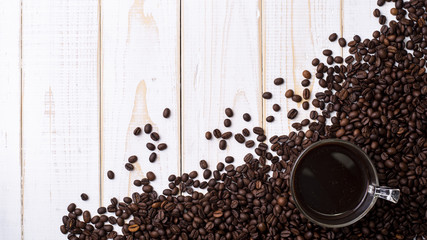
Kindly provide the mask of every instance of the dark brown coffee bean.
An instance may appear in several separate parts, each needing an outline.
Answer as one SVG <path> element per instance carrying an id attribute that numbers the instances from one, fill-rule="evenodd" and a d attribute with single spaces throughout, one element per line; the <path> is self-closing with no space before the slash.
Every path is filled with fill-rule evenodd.
<path id="1" fill-rule="evenodd" d="M 225 111 L 226 116 L 230 118 L 233 117 L 234 113 L 233 115 L 233 112 L 231 108 L 226 108 Z"/>
<path id="2" fill-rule="evenodd" d="M 292 119 L 296 118 L 297 114 L 298 116 L 298 111 L 295 109 L 290 109 L 292 110 L 288 111 L 287 117 L 289 118 L 287 119 Z"/>
<path id="3" fill-rule="evenodd" d="M 200 160 L 199 164 L 200 164 L 201 169 L 205 169 L 208 168 L 208 164 L 206 160 Z"/>
<path id="4" fill-rule="evenodd" d="M 345 39 L 344 38 L 340 38 L 339 37 L 338 42 L 341 47 L 345 47 L 346 45 L 347 44 Z"/>
<path id="5" fill-rule="evenodd" d="M 332 33 L 329 37 L 329 39 L 328 37 L 329 41 L 333 42 L 337 40 L 338 36 L 336 33 Z"/>
<path id="6" fill-rule="evenodd" d="M 256 143 L 252 140 L 247 141 L 245 142 L 245 146 L 248 148 L 252 148 L 255 144 Z"/>
<path id="7" fill-rule="evenodd" d="M 375 17 L 379 17 L 381 14 L 380 10 L 379 9 L 375 9 L 373 12 L 373 16 Z"/>
<path id="8" fill-rule="evenodd" d="M 230 127 L 232 123 L 230 119 L 225 119 L 224 122 L 224 126 L 226 127 Z"/>
<path id="9" fill-rule="evenodd" d="M 284 79 L 282 78 L 278 78 L 274 79 L 274 84 L 277 85 L 282 85 L 284 83 Z"/>
<path id="10" fill-rule="evenodd" d="M 309 108 L 309 102 L 308 101 L 304 101 L 302 104 L 302 106 L 304 110 L 308 110 Z"/>
<path id="11" fill-rule="evenodd" d="M 379 22 L 381 25 L 385 24 L 387 19 L 386 20 L 386 16 L 382 15 L 379 17 Z"/>
<path id="12" fill-rule="evenodd" d="M 308 87 L 310 84 L 310 80 L 306 79 L 305 79 L 301 81 L 301 85 L 304 87 Z"/>
<path id="13" fill-rule="evenodd" d="M 231 138 L 233 134 L 231 133 L 233 132 L 225 132 L 220 136 L 224 139 L 228 139 Z"/>
<path id="14" fill-rule="evenodd" d="M 89 223 L 91 219 L 91 213 L 88 211 L 84 211 L 83 214 L 83 220 L 85 223 Z"/>
<path id="15" fill-rule="evenodd" d="M 290 98 L 294 96 L 294 91 L 290 89 L 285 92 L 285 96 L 286 98 Z"/>
<path id="16" fill-rule="evenodd" d="M 280 105 L 276 104 L 275 103 L 272 107 L 275 112 L 281 111 L 279 110 L 281 109 Z"/>
<path id="17" fill-rule="evenodd" d="M 272 97 L 272 93 L 270 92 L 264 92 L 262 95 L 263 98 L 266 99 L 271 99 Z"/>
<path id="18" fill-rule="evenodd" d="M 245 142 L 245 138 L 242 134 L 238 133 L 234 135 L 235 140 L 240 143 L 244 143 Z"/>
<path id="19" fill-rule="evenodd" d="M 307 100 L 310 98 L 310 94 L 311 94 L 309 89 L 307 88 L 306 87 L 303 91 L 303 97 L 306 101 Z"/>
<path id="20" fill-rule="evenodd" d="M 264 135 L 258 135 L 257 137 L 257 141 L 260 142 L 264 142 L 266 140 L 266 136 Z"/>
<path id="21" fill-rule="evenodd" d="M 147 134 L 151 133 L 152 129 L 152 125 L 148 123 L 148 125 L 147 123 L 144 127 L 144 132 Z"/>
<path id="22" fill-rule="evenodd" d="M 302 74 L 302 76 L 306 79 L 310 79 L 311 78 L 311 74 L 308 70 L 304 70 Z"/>
<path id="23" fill-rule="evenodd" d="M 332 55 L 332 51 L 329 49 L 325 49 L 324 51 L 323 49 L 323 53 L 322 51 L 323 55 L 327 56 L 331 56 Z"/>
<path id="24" fill-rule="evenodd" d="M 159 151 L 163 151 L 163 150 L 167 149 L 167 144 L 165 143 L 160 143 L 157 147 L 157 148 Z"/>
<path id="25" fill-rule="evenodd" d="M 97 209 L 97 213 L 99 214 L 103 214 L 106 213 L 106 208 L 104 207 L 100 207 Z"/>
<path id="26" fill-rule="evenodd" d="M 156 175 L 152 172 L 150 171 L 146 173 L 146 176 L 149 181 L 154 181 L 156 179 Z"/>
<path id="27" fill-rule="evenodd" d="M 299 95 L 294 95 L 292 98 L 293 101 L 298 103 L 299 102 L 303 101 L 302 100 L 302 97 Z"/>
<path id="28" fill-rule="evenodd" d="M 144 185 L 142 188 L 142 190 L 146 193 L 151 193 L 153 191 L 153 187 L 150 185 Z"/>
<path id="29" fill-rule="evenodd" d="M 169 108 L 165 108 L 163 112 L 163 117 L 165 118 L 169 118 L 171 113 L 171 110 Z"/>
<path id="30" fill-rule="evenodd" d="M 320 62 L 321 61 L 317 58 L 314 58 L 312 61 L 312 65 L 314 66 L 318 66 Z"/>
<path id="31" fill-rule="evenodd" d="M 243 136 L 247 137 L 250 136 L 250 132 L 249 129 L 245 128 L 241 130 L 243 131 L 242 132 Z"/>
<path id="32" fill-rule="evenodd" d="M 133 184 L 138 187 L 142 186 L 142 184 L 141 180 L 135 179 L 137 180 L 134 180 Z"/>
<path id="33" fill-rule="evenodd" d="M 197 171 L 193 171 L 189 173 L 189 177 L 192 179 L 196 178 L 198 175 Z"/>
<path id="34" fill-rule="evenodd" d="M 125 169 L 129 171 L 133 171 L 134 170 L 134 166 L 130 163 L 126 163 L 125 165 Z"/>
<path id="35" fill-rule="evenodd" d="M 227 142 L 224 140 L 220 140 L 219 145 L 219 149 L 224 150 L 225 150 L 227 146 Z"/>
<path id="36" fill-rule="evenodd" d="M 133 163 L 137 162 L 138 158 L 136 155 L 133 155 L 129 157 L 128 160 L 129 163 Z"/>
<path id="37" fill-rule="evenodd" d="M 151 153 L 149 157 L 149 161 L 152 163 L 156 161 L 157 157 L 157 155 L 154 151 L 153 153 Z"/>
<path id="38" fill-rule="evenodd" d="M 253 130 L 254 133 L 258 135 L 263 135 L 264 133 L 264 129 L 260 127 L 254 127 Z"/>
<path id="39" fill-rule="evenodd" d="M 212 133 L 209 131 L 208 130 L 205 134 L 205 138 L 208 140 L 212 139 Z"/>
<path id="40" fill-rule="evenodd" d="M 142 132 L 140 127 L 136 127 L 133 132 L 134 135 L 137 136 L 141 134 L 141 132 Z"/>
<path id="41" fill-rule="evenodd" d="M 234 157 L 230 156 L 228 156 L 225 158 L 225 162 L 228 163 L 233 163 L 234 161 Z"/>
<path id="42" fill-rule="evenodd" d="M 87 194 L 86 193 L 82 193 L 81 195 L 81 199 L 84 201 L 87 201 L 89 198 Z"/>
<path id="43" fill-rule="evenodd" d="M 110 179 L 114 179 L 115 175 L 113 171 L 109 170 L 107 173 L 107 177 Z"/>
<path id="44" fill-rule="evenodd" d="M 217 138 L 221 138 L 221 134 L 222 135 L 220 130 L 219 129 L 215 129 L 213 132 L 213 135 Z"/>
<path id="45" fill-rule="evenodd" d="M 248 113 L 244 113 L 246 114 L 243 114 L 243 117 L 244 121 L 248 122 L 251 121 L 251 117 Z"/>
<path id="46" fill-rule="evenodd" d="M 151 151 L 153 151 L 157 148 L 156 147 L 153 143 L 147 143 L 146 146 L 147 149 Z"/>
<path id="47" fill-rule="evenodd" d="M 150 134 L 150 138 L 154 141 L 158 141 L 160 138 L 159 134 L 157 132 L 153 132 Z"/>
<path id="48" fill-rule="evenodd" d="M 274 120 L 274 116 L 268 116 L 266 119 L 267 122 L 273 122 Z"/>
<path id="49" fill-rule="evenodd" d="M 203 173 L 204 180 L 205 179 L 209 179 L 211 177 L 212 171 L 208 169 L 205 169 Z"/>

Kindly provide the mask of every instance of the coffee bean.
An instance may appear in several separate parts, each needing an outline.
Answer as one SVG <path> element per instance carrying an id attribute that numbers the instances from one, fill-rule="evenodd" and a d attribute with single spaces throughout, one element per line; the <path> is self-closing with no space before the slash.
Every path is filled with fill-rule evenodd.
<path id="1" fill-rule="evenodd" d="M 381 14 L 379 9 L 375 9 L 373 12 L 373 16 L 375 17 L 379 17 Z"/>
<path id="2" fill-rule="evenodd" d="M 141 180 L 135 179 L 137 180 L 134 180 L 133 184 L 138 187 L 142 186 L 142 184 Z"/>
<path id="3" fill-rule="evenodd" d="M 244 113 L 246 114 L 243 114 L 243 119 L 247 122 L 251 121 L 251 117 L 248 113 Z"/>
<path id="4" fill-rule="evenodd" d="M 256 143 L 252 140 L 247 141 L 245 142 L 245 146 L 248 148 L 252 148 L 255 144 Z"/>
<path id="5" fill-rule="evenodd" d="M 204 180 L 205 179 L 209 179 L 210 178 L 212 173 L 211 170 L 207 169 L 205 169 L 203 173 Z"/>
<path id="6" fill-rule="evenodd" d="M 74 203 L 73 203 L 69 204 L 69 206 L 67 208 L 68 212 L 72 213 L 72 211 L 73 213 L 76 208 L 76 204 Z"/>
<path id="7" fill-rule="evenodd" d="M 147 149 L 151 151 L 153 151 L 157 148 L 156 147 L 153 143 L 147 143 L 146 146 Z"/>
<path id="8" fill-rule="evenodd" d="M 219 149 L 224 150 L 225 150 L 227 146 L 227 142 L 224 140 L 220 140 L 219 145 Z"/>
<path id="9" fill-rule="evenodd" d="M 311 78 L 311 74 L 308 70 L 304 70 L 302 74 L 302 76 L 306 79 L 310 79 Z"/>
<path id="10" fill-rule="evenodd" d="M 134 135 L 137 136 L 141 134 L 141 128 L 140 127 L 136 127 L 133 132 Z"/>
<path id="11" fill-rule="evenodd" d="M 205 134 L 205 138 L 208 140 L 212 139 L 212 133 L 209 131 L 208 130 Z"/>
<path id="12" fill-rule="evenodd" d="M 171 113 L 170 109 L 169 108 L 165 108 L 163 112 L 163 117 L 165 118 L 169 118 Z"/>
<path id="13" fill-rule="evenodd" d="M 254 127 L 253 130 L 254 133 L 258 135 L 263 135 L 264 133 L 264 129 L 260 127 Z"/>
<path id="14" fill-rule="evenodd" d="M 240 143 L 244 143 L 245 142 L 245 138 L 242 134 L 238 133 L 234 135 L 235 140 Z"/>
<path id="15" fill-rule="evenodd" d="M 156 175 L 152 172 L 150 171 L 146 173 L 146 176 L 149 181 L 154 181 L 156 179 Z"/>
<path id="16" fill-rule="evenodd" d="M 163 151 L 163 150 L 167 149 L 167 144 L 165 143 L 160 143 L 157 147 L 157 148 L 159 151 Z"/>
<path id="17" fill-rule="evenodd" d="M 336 33 L 332 33 L 329 37 L 329 41 L 333 42 L 337 40 L 338 35 Z"/>
<path id="18" fill-rule="evenodd" d="M 268 116 L 266 119 L 267 122 L 273 122 L 274 120 L 274 116 Z"/>
<path id="19" fill-rule="evenodd" d="M 245 128 L 241 130 L 243 131 L 242 132 L 243 136 L 247 137 L 250 136 L 250 132 L 249 129 Z"/>
<path id="20" fill-rule="evenodd" d="M 225 119 L 224 122 L 224 126 L 226 127 L 230 127 L 231 125 L 232 124 L 230 119 Z"/>
<path id="21" fill-rule="evenodd" d="M 276 104 L 275 103 L 272 107 L 275 112 L 281 111 L 279 110 L 281 109 L 280 105 Z"/>
<path id="22" fill-rule="evenodd" d="M 312 61 L 312 65 L 314 66 L 318 66 L 320 62 L 321 61 L 317 58 L 314 58 Z"/>
<path id="23" fill-rule="evenodd" d="M 274 84 L 277 85 L 282 85 L 284 83 L 284 79 L 282 78 L 278 78 L 274 79 Z"/>
<path id="24" fill-rule="evenodd" d="M 344 38 L 340 38 L 339 37 L 338 42 L 341 47 L 345 47 L 346 45 L 347 44 L 345 39 Z"/>
<path id="25" fill-rule="evenodd" d="M 263 98 L 266 99 L 271 99 L 272 97 L 272 93 L 270 92 L 264 92 L 262 95 Z"/>
<path id="26" fill-rule="evenodd" d="M 152 125 L 148 123 L 148 125 L 147 123 L 144 127 L 144 132 L 147 134 L 151 133 L 152 129 Z"/>
<path id="27" fill-rule="evenodd" d="M 197 177 L 198 175 L 197 171 L 193 171 L 189 173 L 189 177 L 193 179 Z"/>
<path id="28" fill-rule="evenodd" d="M 302 97 L 299 95 L 294 95 L 293 97 L 292 95 L 292 99 L 294 102 L 298 102 L 297 103 L 302 101 Z"/>
<path id="29" fill-rule="evenodd" d="M 228 138 L 232 137 L 233 133 L 232 135 L 232 132 L 224 132 L 221 136 L 221 138 L 226 139 L 230 139 Z"/>
<path id="30" fill-rule="evenodd" d="M 153 187 L 150 185 L 144 185 L 142 188 L 142 190 L 146 193 L 151 193 L 153 191 Z"/>
<path id="31" fill-rule="evenodd" d="M 137 156 L 133 155 L 129 157 L 128 160 L 129 163 L 133 163 L 137 162 L 138 159 Z"/>
<path id="32" fill-rule="evenodd" d="M 89 223 L 91 219 L 91 215 L 89 211 L 84 211 L 83 214 L 83 220 L 85 223 Z"/>
<path id="33" fill-rule="evenodd" d="M 306 79 L 305 79 L 301 81 L 301 85 L 304 87 L 308 87 L 310 84 L 310 80 Z"/>
<path id="34" fill-rule="evenodd" d="M 130 163 L 126 163 L 125 165 L 125 169 L 129 171 L 133 171 L 134 170 L 134 166 Z"/>
<path id="35" fill-rule="evenodd" d="M 302 104 L 302 106 L 304 110 L 308 110 L 309 109 L 309 105 L 308 101 L 304 101 Z"/>
<path id="36" fill-rule="evenodd" d="M 217 138 L 221 138 L 221 134 L 222 135 L 220 130 L 219 129 L 215 129 L 213 132 L 213 135 Z"/>
<path id="37" fill-rule="evenodd" d="M 285 92 L 285 97 L 288 98 L 292 98 L 294 95 L 294 91 L 290 89 Z"/>
<path id="38" fill-rule="evenodd" d="M 86 193 L 82 193 L 81 195 L 81 199 L 84 201 L 87 201 L 89 198 L 87 194 Z"/>
<path id="39" fill-rule="evenodd" d="M 151 153 L 149 157 L 149 161 L 152 163 L 156 161 L 157 157 L 157 155 L 154 151 L 153 153 Z"/>
<path id="40" fill-rule="evenodd" d="M 115 175 L 113 171 L 109 170 L 107 173 L 107 177 L 110 179 L 114 179 Z"/>
<path id="41" fill-rule="evenodd" d="M 296 118 L 297 114 L 298 116 L 298 111 L 295 109 L 290 109 L 292 110 L 288 111 L 287 115 L 288 119 L 292 119 Z"/>
<path id="42" fill-rule="evenodd" d="M 200 164 L 201 169 L 205 169 L 208 168 L 208 164 L 206 160 L 200 160 L 199 164 Z"/>
<path id="43" fill-rule="evenodd" d="M 153 132 L 150 134 L 150 138 L 154 141 L 158 141 L 160 138 L 159 134 L 157 132 Z"/>
<path id="44" fill-rule="evenodd" d="M 310 94 L 311 94 L 309 89 L 307 88 L 306 87 L 303 91 L 303 98 L 307 100 L 310 98 Z"/>
<path id="45" fill-rule="evenodd" d="M 228 156 L 225 158 L 225 162 L 228 163 L 233 163 L 234 161 L 234 157 L 230 156 Z"/>
<path id="46" fill-rule="evenodd" d="M 233 115 L 233 112 L 231 108 L 226 108 L 225 111 L 226 116 L 230 118 L 233 117 L 234 113 Z"/>
<path id="47" fill-rule="evenodd" d="M 382 25 L 386 23 L 386 16 L 382 15 L 379 17 L 379 23 Z"/>
<path id="48" fill-rule="evenodd" d="M 324 49 L 326 50 L 323 50 L 323 55 L 327 56 L 331 56 L 332 55 L 332 51 L 328 49 Z"/>
<path id="49" fill-rule="evenodd" d="M 98 214 L 102 214 L 106 213 L 106 208 L 104 207 L 99 207 L 97 210 Z"/>

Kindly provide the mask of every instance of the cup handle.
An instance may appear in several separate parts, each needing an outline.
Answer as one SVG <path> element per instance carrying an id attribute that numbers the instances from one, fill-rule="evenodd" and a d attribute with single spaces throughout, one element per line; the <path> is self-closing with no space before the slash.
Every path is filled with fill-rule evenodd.
<path id="1" fill-rule="evenodd" d="M 369 192 L 373 194 L 376 197 L 387 200 L 394 203 L 397 203 L 399 199 L 400 195 L 400 190 L 398 189 L 394 189 L 384 186 L 371 186 L 373 185 L 369 186 Z"/>

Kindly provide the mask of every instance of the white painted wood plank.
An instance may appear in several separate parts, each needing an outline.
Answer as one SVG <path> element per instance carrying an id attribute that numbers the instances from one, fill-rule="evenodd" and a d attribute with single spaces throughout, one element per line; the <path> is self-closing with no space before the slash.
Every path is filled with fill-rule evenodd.
<path id="1" fill-rule="evenodd" d="M 0 111 L 2 114 L 0 121 L 0 202 L 2 206 L 0 209 L 0 239 L 21 239 L 21 170 L 20 145 L 21 89 L 20 52 L 21 9 L 19 1 L 0 1 L 0 105 Z"/>
<path id="2" fill-rule="evenodd" d="M 23 130 L 23 143 L 24 223 L 23 230 L 25 239 L 65 239 L 59 230 L 62 216 L 67 214 L 66 208 L 69 202 L 74 202 L 83 209 L 95 210 L 99 203 L 99 113 L 97 65 L 98 45 L 98 0 L 79 0 L 67 1 L 41 0 L 39 1 L 23 1 Z M 91 199 L 84 203 L 80 198 L 81 192 L 86 192 Z"/>
<path id="3" fill-rule="evenodd" d="M 219 140 L 214 138 L 208 142 L 205 138 L 205 132 L 218 128 L 223 132 L 227 131 L 240 132 L 244 127 L 252 130 L 253 126 L 262 126 L 262 113 L 261 96 L 262 92 L 261 75 L 261 2 L 257 0 L 242 0 L 238 1 L 214 0 L 205 1 L 189 0 L 182 0 L 182 89 L 183 172 L 199 169 L 199 176 L 202 172 L 199 166 L 199 160 L 204 159 L 208 162 L 211 169 L 216 169 L 217 162 L 223 161 L 228 154 L 235 157 L 235 165 L 243 163 L 243 156 L 248 152 L 253 152 L 237 142 L 232 137 L 228 142 L 228 147 L 224 152 L 218 149 Z M 226 117 L 224 109 L 228 107 L 233 108 L 232 126 L 228 128 L 224 127 L 223 122 Z M 249 123 L 242 120 L 242 115 L 247 112 L 253 117 Z M 247 140 L 256 138 L 253 132 Z"/>
<path id="4" fill-rule="evenodd" d="M 326 58 L 322 54 L 323 49 L 331 49 L 334 56 L 341 56 L 341 48 L 336 41 L 331 43 L 328 38 L 331 33 L 336 33 L 341 37 L 340 0 L 304 1 L 283 1 L 263 0 L 263 82 L 265 90 L 272 92 L 273 96 L 272 100 L 265 101 L 265 116 L 275 116 L 275 121 L 271 123 L 266 123 L 267 131 L 270 137 L 274 135 L 283 135 L 295 130 L 290 126 L 294 122 L 299 122 L 304 119 L 309 117 L 309 112 L 316 109 L 312 106 L 306 111 L 302 109 L 302 102 L 297 104 L 290 99 L 285 98 L 284 94 L 287 89 L 293 89 L 297 94 L 302 95 L 304 88 L 300 83 L 304 78 L 301 73 L 305 70 L 309 70 L 312 74 L 311 83 L 309 88 L 313 93 L 309 101 L 310 105 L 315 93 L 321 89 L 318 84 L 318 80 L 314 76 L 316 72 L 311 63 L 313 58 L 318 57 L 321 61 L 326 62 Z M 299 112 L 297 119 L 292 120 L 287 119 L 287 113 L 291 108 L 296 108 Z M 285 84 L 279 86 L 273 85 L 273 80 L 278 77 L 285 78 Z M 273 112 L 272 105 L 276 103 L 281 106 L 280 112 Z M 320 108 L 316 110 L 321 114 Z"/>
<path id="5" fill-rule="evenodd" d="M 180 166 L 179 88 L 179 1 L 175 0 L 150 1 L 136 0 L 116 1 L 102 0 L 102 123 L 103 201 L 104 205 L 108 205 L 111 197 L 116 197 L 120 200 L 136 191 L 141 192 L 141 188 L 133 186 L 133 180 L 145 178 L 147 171 L 153 171 L 157 176 L 157 180 L 152 183 L 155 189 L 162 193 L 162 189 L 167 187 L 167 179 L 170 174 L 178 174 Z M 148 134 L 143 133 L 139 136 L 133 136 L 133 130 L 138 126 L 143 128 L 146 123 L 152 124 L 154 130 L 160 134 L 160 142 L 153 142 Z M 155 163 L 150 163 L 148 159 L 151 152 L 146 147 L 146 142 L 159 143 L 167 143 L 168 147 L 165 151 L 155 151 L 158 157 Z M 139 159 L 135 166 L 135 171 L 129 172 L 123 167 L 131 155 L 137 155 Z M 167 119 L 163 118 L 162 113 L 166 107 L 171 109 L 171 116 Z M 108 170 L 114 170 L 116 176 L 113 181 L 107 178 L 106 174 Z"/>

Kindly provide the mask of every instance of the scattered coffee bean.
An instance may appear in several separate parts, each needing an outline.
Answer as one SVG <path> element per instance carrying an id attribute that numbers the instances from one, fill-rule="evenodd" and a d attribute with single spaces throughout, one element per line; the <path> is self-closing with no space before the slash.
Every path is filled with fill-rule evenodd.
<path id="1" fill-rule="evenodd" d="M 225 119 L 224 122 L 224 126 L 226 127 L 230 127 L 231 125 L 232 124 L 230 119 Z"/>
<path id="2" fill-rule="evenodd" d="M 219 145 L 219 149 L 224 150 L 225 150 L 227 146 L 227 142 L 224 140 L 220 140 Z"/>
<path id="3" fill-rule="evenodd" d="M 209 131 L 208 130 L 205 134 L 205 138 L 208 140 L 212 139 L 212 133 Z"/>
<path id="4" fill-rule="evenodd" d="M 333 42 L 337 40 L 338 36 L 336 33 L 332 33 L 329 37 L 329 41 Z"/>
<path id="5" fill-rule="evenodd" d="M 347 44 L 345 39 L 343 38 L 339 38 L 338 42 L 341 47 L 345 47 L 346 45 Z"/>
<path id="6" fill-rule="evenodd" d="M 133 171 L 134 170 L 134 166 L 130 163 L 126 163 L 125 165 L 125 169 L 129 171 Z"/>
<path id="7" fill-rule="evenodd" d="M 137 156 L 133 155 L 129 157 L 128 160 L 129 163 L 133 163 L 137 162 L 138 158 Z"/>
<path id="8" fill-rule="evenodd" d="M 302 101 L 302 97 L 299 95 L 294 95 L 293 94 L 292 99 L 295 103 L 296 101 L 297 103 Z"/>
<path id="9" fill-rule="evenodd" d="M 228 156 L 225 158 L 225 162 L 228 163 L 233 163 L 234 161 L 234 157 L 230 156 Z"/>
<path id="10" fill-rule="evenodd" d="M 171 113 L 170 109 L 169 108 L 165 108 L 163 112 L 163 117 L 165 118 L 169 118 Z"/>
<path id="11" fill-rule="evenodd" d="M 233 115 L 233 112 L 231 108 L 226 108 L 225 111 L 226 116 L 230 118 L 233 117 L 234 113 Z"/>
<path id="12" fill-rule="evenodd" d="M 201 160 L 200 162 L 200 166 L 203 170 L 204 169 L 208 168 L 208 164 L 206 160 Z"/>
<path id="13" fill-rule="evenodd" d="M 158 145 L 157 148 L 159 151 L 163 151 L 163 150 L 167 149 L 167 144 L 166 143 L 162 143 Z"/>
<path id="14" fill-rule="evenodd" d="M 89 198 L 87 194 L 86 193 L 82 193 L 81 195 L 81 199 L 84 201 L 87 201 Z"/>
<path id="15" fill-rule="evenodd" d="M 305 79 L 310 79 L 311 78 L 311 74 L 308 70 L 304 70 L 302 74 Z"/>
<path id="16" fill-rule="evenodd" d="M 308 87 L 310 84 L 310 80 L 306 79 L 305 79 L 301 81 L 301 85 L 304 87 Z"/>
<path id="17" fill-rule="evenodd" d="M 221 137 L 224 139 L 228 139 L 232 137 L 233 133 L 232 135 L 232 132 L 226 132 L 224 133 L 223 133 Z"/>
<path id="18" fill-rule="evenodd" d="M 205 169 L 203 172 L 203 178 L 205 179 L 209 179 L 211 177 L 212 173 L 212 171 L 208 169 Z"/>
<path id="19" fill-rule="evenodd" d="M 136 127 L 133 132 L 134 135 L 137 136 L 141 134 L 141 128 L 140 127 Z"/>
<path id="20" fill-rule="evenodd" d="M 107 177 L 110 179 L 114 179 L 115 177 L 115 175 L 113 171 L 109 170 L 107 173 Z"/>
<path id="21" fill-rule="evenodd" d="M 148 123 L 148 125 L 147 123 L 144 127 L 144 132 L 147 134 L 151 133 L 152 129 L 152 125 Z"/>
<path id="22" fill-rule="evenodd" d="M 220 130 L 219 129 L 215 129 L 213 132 L 213 134 L 215 137 L 216 138 L 221 138 L 222 135 Z"/>
<path id="23" fill-rule="evenodd" d="M 275 112 L 281 111 L 279 110 L 281 109 L 280 105 L 276 104 L 275 103 L 272 107 Z"/>
<path id="24" fill-rule="evenodd" d="M 150 171 L 146 173 L 146 176 L 147 178 L 150 182 L 155 180 L 156 179 L 156 175 L 152 172 Z"/>
<path id="25" fill-rule="evenodd" d="M 266 119 L 267 122 L 273 122 L 274 120 L 274 116 L 268 116 Z"/>
<path id="26" fill-rule="evenodd" d="M 285 92 L 285 97 L 288 98 L 292 98 L 294 95 L 294 91 L 290 89 Z"/>
<path id="27" fill-rule="evenodd" d="M 146 146 L 147 149 L 151 151 L 154 151 L 156 148 L 154 144 L 152 143 L 147 143 Z"/>
<path id="28" fill-rule="evenodd" d="M 150 134 L 150 138 L 154 141 L 158 141 L 160 138 L 159 134 L 157 132 L 153 132 Z"/>
<path id="29" fill-rule="evenodd" d="M 248 113 L 244 113 L 246 114 L 243 114 L 243 119 L 247 122 L 251 121 L 251 117 Z"/>
<path id="30" fill-rule="evenodd" d="M 157 154 L 154 152 L 150 154 L 149 159 L 150 162 L 153 163 L 155 162 L 157 158 Z"/>
<path id="31" fill-rule="evenodd" d="M 262 95 L 263 98 L 266 99 L 271 99 L 272 97 L 272 93 L 270 92 L 264 92 Z"/>
<path id="32" fill-rule="evenodd" d="M 282 85 L 284 83 L 284 79 L 282 78 L 278 78 L 274 79 L 274 84 L 277 85 Z"/>
<path id="33" fill-rule="evenodd" d="M 240 143 L 244 143 L 245 142 L 245 138 L 242 134 L 238 133 L 234 135 L 235 140 Z"/>
<path id="34" fill-rule="evenodd" d="M 289 118 L 287 119 L 292 119 L 296 118 L 297 114 L 298 116 L 298 111 L 295 109 L 290 109 L 292 110 L 288 111 L 287 117 Z"/>
<path id="35" fill-rule="evenodd" d="M 310 98 L 310 94 L 311 94 L 309 89 L 307 88 L 306 87 L 303 91 L 303 97 L 306 101 L 307 100 Z"/>
<path id="36" fill-rule="evenodd" d="M 302 106 L 304 110 L 308 110 L 309 108 L 309 102 L 308 101 L 304 101 L 302 104 Z"/>
<path id="37" fill-rule="evenodd" d="M 245 128 L 241 130 L 243 131 L 242 132 L 243 136 L 247 137 L 250 136 L 250 132 L 249 129 Z"/>
<path id="38" fill-rule="evenodd" d="M 249 140 L 245 142 L 245 146 L 248 148 L 252 148 L 255 144 L 256 143 L 252 140 Z"/>
<path id="39" fill-rule="evenodd" d="M 327 56 L 331 56 L 332 55 L 332 51 L 330 49 L 327 49 L 323 50 L 323 55 Z"/>

